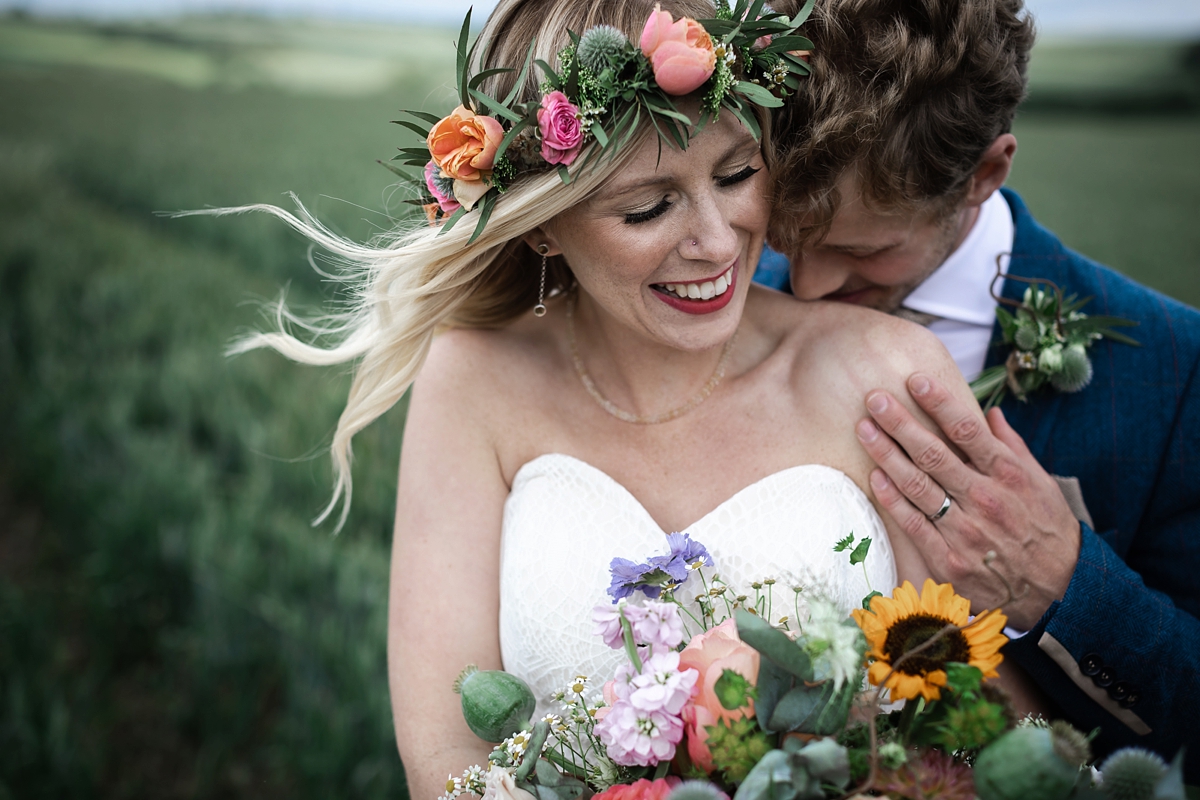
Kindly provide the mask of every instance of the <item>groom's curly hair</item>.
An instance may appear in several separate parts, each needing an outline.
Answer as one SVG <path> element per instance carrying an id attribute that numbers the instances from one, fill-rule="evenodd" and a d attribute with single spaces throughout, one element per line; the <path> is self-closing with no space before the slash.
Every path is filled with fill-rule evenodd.
<path id="1" fill-rule="evenodd" d="M 864 201 L 880 209 L 927 212 L 934 219 L 952 211 L 961 200 L 986 148 L 1001 134 L 1009 131 L 1017 106 L 1025 95 L 1027 67 L 1034 36 L 1033 22 L 1023 13 L 1022 0 L 819 0 L 802 31 L 816 45 L 810 61 L 814 73 L 786 103 L 775 120 L 776 183 L 774 239 L 777 231 L 796 244 L 825 235 L 839 202 L 835 186 L 841 176 L 853 169 L 862 180 Z"/>

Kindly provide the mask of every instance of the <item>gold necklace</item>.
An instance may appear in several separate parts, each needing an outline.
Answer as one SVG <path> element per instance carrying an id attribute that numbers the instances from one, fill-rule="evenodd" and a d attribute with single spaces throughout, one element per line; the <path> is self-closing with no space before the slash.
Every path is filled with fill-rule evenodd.
<path id="1" fill-rule="evenodd" d="M 576 296 L 573 292 L 568 299 L 566 309 L 566 325 L 568 342 L 575 370 L 588 394 L 609 414 L 625 422 L 644 425 L 657 424 L 676 419 L 694 409 L 706 400 L 723 378 L 737 335 L 737 330 L 725 344 L 715 371 L 699 392 L 682 405 L 662 413 L 649 416 L 638 416 L 622 409 L 608 399 L 601 393 L 588 373 L 579 354 L 576 340 L 574 324 L 574 313 Z"/>

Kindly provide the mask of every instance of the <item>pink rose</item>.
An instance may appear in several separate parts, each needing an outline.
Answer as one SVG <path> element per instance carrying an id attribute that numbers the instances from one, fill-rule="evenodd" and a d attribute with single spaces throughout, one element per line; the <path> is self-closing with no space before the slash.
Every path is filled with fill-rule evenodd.
<path id="1" fill-rule="evenodd" d="M 664 778 L 652 781 L 643 778 L 629 785 L 617 784 L 604 791 L 594 795 L 593 800 L 663 800 L 682 782 L 678 777 L 669 776 Z"/>
<path id="2" fill-rule="evenodd" d="M 537 116 L 542 142 L 541 155 L 547 163 L 569 166 L 579 154 L 583 138 L 583 132 L 580 125 L 578 108 L 572 104 L 561 91 L 553 91 L 543 97 Z"/>
<path id="3" fill-rule="evenodd" d="M 438 206 L 444 214 L 451 214 L 462 206 L 452 195 L 445 192 L 439 187 L 437 180 L 440 171 L 435 162 L 431 161 L 426 164 L 424 173 L 426 186 L 437 202 Z"/>
<path id="4" fill-rule="evenodd" d="M 712 629 L 694 637 L 680 653 L 680 670 L 690 668 L 698 671 L 697 692 L 692 704 L 685 708 L 684 715 L 688 752 L 693 762 L 709 773 L 713 768 L 711 754 L 707 745 L 707 726 L 715 725 L 720 719 L 729 722 L 753 715 L 753 704 L 731 711 L 724 708 L 715 693 L 715 684 L 726 668 L 739 673 L 753 685 L 757 681 L 760 653 L 741 641 L 737 634 L 736 622 L 730 619 Z"/>
<path id="5" fill-rule="evenodd" d="M 651 63 L 657 84 L 667 93 L 676 96 L 689 94 L 697 89 L 709 78 L 715 67 L 715 56 L 713 44 L 710 36 L 700 23 L 685 17 L 675 22 L 670 12 L 662 11 L 658 5 L 647 20 L 640 41 L 641 51 Z"/>

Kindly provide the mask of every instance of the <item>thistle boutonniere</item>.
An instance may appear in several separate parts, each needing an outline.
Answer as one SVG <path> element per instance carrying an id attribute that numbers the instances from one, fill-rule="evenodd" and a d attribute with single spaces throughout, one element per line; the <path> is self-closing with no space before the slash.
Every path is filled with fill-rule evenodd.
<path id="1" fill-rule="evenodd" d="M 1141 346 L 1138 341 L 1112 329 L 1138 325 L 1133 320 L 1110 316 L 1089 316 L 1078 310 L 1091 301 L 1092 297 L 1065 296 L 1061 288 L 1049 280 L 1022 278 L 1010 275 L 1008 279 L 1029 282 L 1020 303 L 998 296 L 992 284 L 992 294 L 999 304 L 996 311 L 1004 345 L 1013 348 L 1004 364 L 986 370 L 970 384 L 975 396 L 987 410 L 1001 402 L 1008 390 L 1024 403 L 1030 394 L 1048 383 L 1055 390 L 1066 393 L 1078 392 L 1089 384 L 1093 375 L 1093 367 L 1087 351 L 1094 342 L 1102 338 L 1133 346 Z M 1013 307 L 1011 312 L 1003 306 Z"/>

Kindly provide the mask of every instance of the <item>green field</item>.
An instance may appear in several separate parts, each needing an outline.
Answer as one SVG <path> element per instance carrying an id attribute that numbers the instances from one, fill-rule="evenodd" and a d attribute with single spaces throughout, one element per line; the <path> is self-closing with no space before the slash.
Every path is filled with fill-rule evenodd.
<path id="1" fill-rule="evenodd" d="M 402 131 L 388 123 L 400 107 L 448 108 L 452 32 L 210 19 L 102 27 L 12 19 L 0 22 L 0 458 L 0 797 L 405 797 L 391 730 L 383 647 L 388 556 L 403 407 L 390 412 L 356 443 L 356 505 L 342 535 L 308 526 L 329 492 L 326 445 L 348 383 L 345 371 L 301 368 L 262 352 L 227 361 L 221 350 L 235 333 L 260 322 L 254 302 L 287 287 L 289 299 L 310 309 L 337 296 L 308 265 L 306 244 L 265 218 L 167 220 L 154 212 L 252 202 L 287 202 L 291 190 L 336 229 L 362 239 L 385 227 L 401 207 L 388 173 L 373 162 L 392 153 Z M 1021 148 L 1013 181 L 1038 216 L 1073 246 L 1193 305 L 1200 305 L 1200 122 L 1190 100 L 1189 49 L 1168 43 L 1141 49 L 1133 88 L 1172 81 L 1174 101 L 1120 107 L 1131 88 L 1126 72 L 1076 74 L 1070 45 L 1049 44 L 1035 55 L 1033 106 L 1017 120 Z M 1050 102 L 1061 87 L 1093 104 Z"/>

